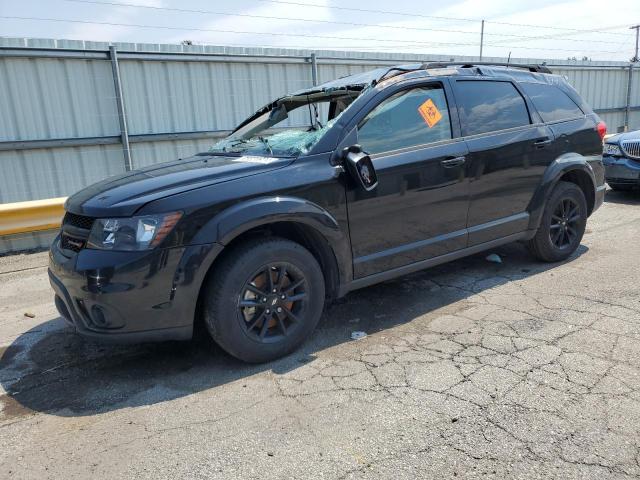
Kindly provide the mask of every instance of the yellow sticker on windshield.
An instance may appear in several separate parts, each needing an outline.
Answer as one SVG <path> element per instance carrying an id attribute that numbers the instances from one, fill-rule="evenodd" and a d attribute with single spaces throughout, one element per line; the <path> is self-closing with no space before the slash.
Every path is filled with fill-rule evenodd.
<path id="1" fill-rule="evenodd" d="M 442 119 L 442 115 L 435 105 L 433 101 L 429 98 L 422 104 L 418 107 L 418 111 L 429 128 L 431 128 L 435 125 Z"/>

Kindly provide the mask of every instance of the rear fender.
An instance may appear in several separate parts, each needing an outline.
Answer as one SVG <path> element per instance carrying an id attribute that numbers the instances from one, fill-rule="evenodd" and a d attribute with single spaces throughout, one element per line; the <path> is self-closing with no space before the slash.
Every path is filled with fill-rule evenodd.
<path id="1" fill-rule="evenodd" d="M 527 209 L 530 214 L 529 230 L 533 232 L 538 229 L 540 224 L 546 203 L 551 193 L 561 177 L 567 173 L 574 170 L 579 170 L 585 172 L 591 180 L 594 190 L 596 184 L 594 170 L 584 156 L 576 153 L 568 153 L 559 157 L 548 166 L 538 187 Z"/>

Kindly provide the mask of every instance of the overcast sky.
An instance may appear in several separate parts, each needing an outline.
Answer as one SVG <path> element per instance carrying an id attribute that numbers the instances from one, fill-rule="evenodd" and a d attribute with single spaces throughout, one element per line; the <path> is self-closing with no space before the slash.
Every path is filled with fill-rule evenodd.
<path id="1" fill-rule="evenodd" d="M 186 39 L 198 44 L 345 49 L 353 50 L 458 55 L 478 55 L 480 39 L 480 20 L 486 19 L 484 50 L 485 56 L 504 56 L 559 59 L 588 57 L 594 60 L 628 60 L 633 54 L 636 33 L 628 27 L 640 22 L 640 0 L 439 0 L 396 0 L 392 2 L 379 0 L 218 0 L 0 0 L 0 17 L 22 17 L 18 18 L 0 18 L 0 36 L 129 42 L 176 43 Z M 33 17 L 50 20 L 28 20 Z"/>

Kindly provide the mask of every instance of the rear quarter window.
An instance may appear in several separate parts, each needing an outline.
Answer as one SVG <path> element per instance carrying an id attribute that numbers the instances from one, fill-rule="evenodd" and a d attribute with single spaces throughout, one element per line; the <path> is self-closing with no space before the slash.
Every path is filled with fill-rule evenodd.
<path id="1" fill-rule="evenodd" d="M 456 98 L 461 118 L 463 135 L 467 136 L 518 127 L 530 124 L 530 116 L 524 99 L 511 82 L 505 81 L 456 81 Z"/>
<path id="2" fill-rule="evenodd" d="M 552 85 L 533 83 L 520 83 L 522 88 L 533 103 L 545 123 L 561 121 L 583 116 L 585 114 L 572 99 L 567 94 L 557 87 Z"/>

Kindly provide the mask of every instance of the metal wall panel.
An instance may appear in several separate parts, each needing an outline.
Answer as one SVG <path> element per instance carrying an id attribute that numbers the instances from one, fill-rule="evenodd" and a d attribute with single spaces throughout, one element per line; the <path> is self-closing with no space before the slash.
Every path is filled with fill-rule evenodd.
<path id="1" fill-rule="evenodd" d="M 207 151 L 218 139 L 201 139 L 197 140 L 180 140 L 156 142 L 142 142 L 131 144 L 132 154 L 132 158 L 134 162 L 134 168 L 140 168 L 157 163 L 162 162 L 170 161 L 191 156 L 197 153 Z"/>
<path id="2" fill-rule="evenodd" d="M 601 119 L 606 123 L 607 127 L 607 132 L 611 134 L 612 133 L 618 133 L 622 127 L 624 123 L 624 112 L 615 112 L 613 113 L 602 113 L 598 114 Z M 635 118 L 631 115 L 630 119 L 632 120 Z"/>
<path id="3" fill-rule="evenodd" d="M 607 123 L 609 131 L 615 133 L 624 126 L 624 109 L 626 103 L 628 79 L 629 72 L 628 67 L 621 67 L 615 68 L 553 68 L 554 73 L 566 76 L 568 80 L 594 110 L 619 108 L 621 112 L 599 113 L 603 120 Z M 637 106 L 640 99 L 640 69 L 635 69 L 632 82 L 633 92 L 631 104 Z M 630 129 L 640 128 L 640 124 L 637 120 L 637 116 L 633 115 L 630 118 Z"/>
<path id="4" fill-rule="evenodd" d="M 320 64 L 318 67 L 318 78 L 320 83 L 327 82 L 339 78 L 350 75 L 364 72 L 378 68 L 381 64 L 350 65 L 346 64 Z"/>
<path id="5" fill-rule="evenodd" d="M 568 80 L 591 106 L 593 109 L 599 109 L 624 106 L 626 98 L 627 71 L 622 69 L 610 70 L 582 69 L 569 69 L 567 70 L 557 69 L 557 73 L 567 76 Z"/>
<path id="6" fill-rule="evenodd" d="M 84 187 L 107 177 L 124 171 L 124 163 L 121 145 L 104 145 L 96 146 L 0 151 L 0 203 L 7 203 L 67 196 Z"/>
<path id="7" fill-rule="evenodd" d="M 197 62 L 153 62 L 137 60 L 120 60 L 120 67 L 130 135 L 155 133 L 224 130 L 231 129 L 258 108 L 282 95 L 311 85 L 311 68 L 304 64 L 281 64 Z"/>
<path id="8" fill-rule="evenodd" d="M 640 129 L 640 111 L 632 111 L 630 114 L 629 121 L 630 126 L 631 124 L 631 129 Z"/>
<path id="9" fill-rule="evenodd" d="M 92 60 L 32 58 L 0 58 L 0 105 L 0 141 L 45 139 L 79 137 L 93 137 L 119 134 L 118 120 L 110 62 L 102 60 Z"/>

